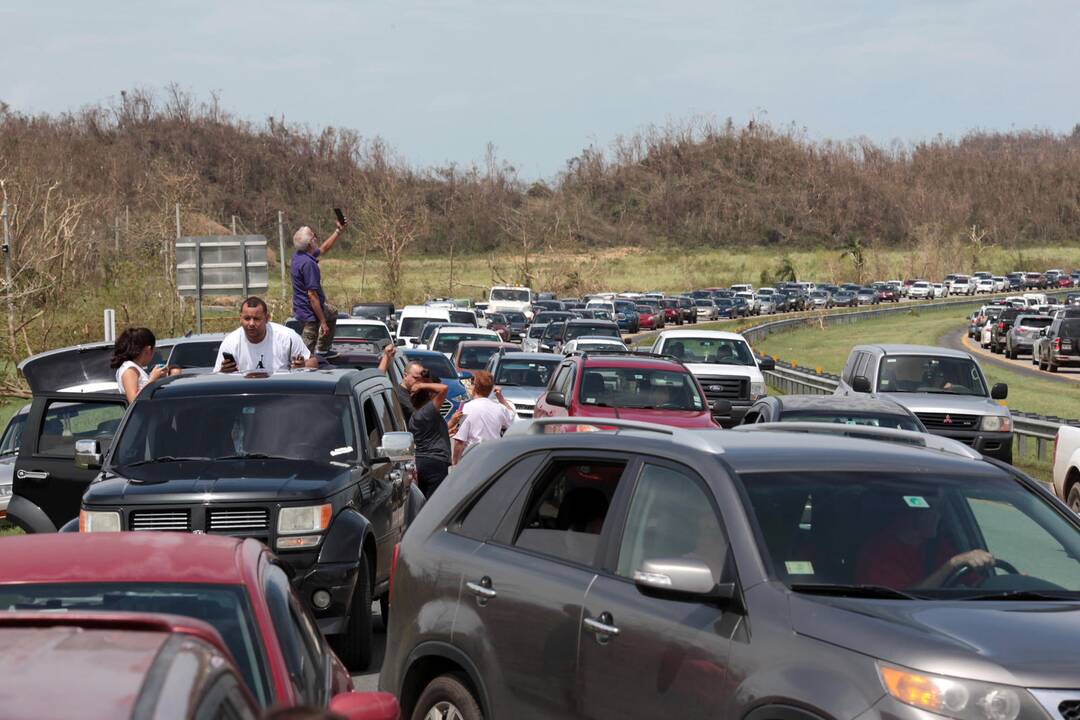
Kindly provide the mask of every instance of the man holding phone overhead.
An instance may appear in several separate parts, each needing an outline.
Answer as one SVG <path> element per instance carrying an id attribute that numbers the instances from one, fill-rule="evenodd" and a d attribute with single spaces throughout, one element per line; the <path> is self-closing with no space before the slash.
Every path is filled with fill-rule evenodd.
<path id="1" fill-rule="evenodd" d="M 228 373 L 237 372 L 246 373 L 253 372 L 270 374 L 296 368 L 317 368 L 317 360 L 307 348 L 298 334 L 289 328 L 269 321 L 269 313 L 265 302 L 260 298 L 253 296 L 246 299 L 241 305 L 241 327 L 228 334 L 222 341 L 213 371 Z"/>
<path id="2" fill-rule="evenodd" d="M 337 309 L 326 301 L 321 282 L 320 256 L 329 251 L 336 242 L 349 222 L 339 208 L 335 208 L 337 229 L 320 245 L 314 231 L 309 226 L 303 226 L 296 231 L 293 239 L 295 251 L 291 263 L 291 275 L 293 290 L 293 316 L 303 324 L 302 338 L 309 351 L 325 353 L 330 351 L 336 329 Z"/>

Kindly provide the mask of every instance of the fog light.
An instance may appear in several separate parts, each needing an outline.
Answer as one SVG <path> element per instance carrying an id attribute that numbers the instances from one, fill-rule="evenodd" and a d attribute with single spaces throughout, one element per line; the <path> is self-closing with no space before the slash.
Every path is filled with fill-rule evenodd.
<path id="1" fill-rule="evenodd" d="M 312 547 L 318 545 L 321 536 L 317 535 L 306 535 L 302 536 L 280 537 L 277 539 L 276 546 L 278 550 L 287 549 L 296 549 Z"/>
<path id="2" fill-rule="evenodd" d="M 331 595 L 325 590 L 318 590 L 313 593 L 312 600 L 314 606 L 319 609 L 326 609 L 331 604 Z"/>

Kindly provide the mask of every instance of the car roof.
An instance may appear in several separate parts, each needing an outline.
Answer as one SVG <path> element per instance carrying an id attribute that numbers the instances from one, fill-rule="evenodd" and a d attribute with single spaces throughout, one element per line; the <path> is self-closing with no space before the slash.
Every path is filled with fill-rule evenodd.
<path id="1" fill-rule="evenodd" d="M 577 356 L 585 363 L 586 367 L 595 368 L 644 368 L 670 370 L 681 370 L 685 372 L 689 372 L 682 363 L 677 360 L 660 356 L 638 355 L 627 353 L 603 351 Z"/>
<path id="2" fill-rule="evenodd" d="M 226 337 L 227 333 L 199 333 L 162 341 L 158 344 L 167 344 L 174 347 L 181 344 L 211 342 L 215 341 L 220 342 Z"/>
<path id="3" fill-rule="evenodd" d="M 336 325 L 379 326 L 386 327 L 386 324 L 380 320 L 369 318 L 350 317 L 346 318 L 338 318 Z"/>
<path id="4" fill-rule="evenodd" d="M 863 394 L 849 396 L 831 395 L 778 395 L 774 397 L 783 410 L 803 410 L 816 409 L 840 411 L 885 413 L 903 416 L 910 416 L 910 412 L 905 408 L 897 403 L 890 400 Z"/>
<path id="5" fill-rule="evenodd" d="M 577 318 L 575 319 L 570 319 L 565 323 L 569 326 L 578 326 L 582 325 L 610 327 L 617 327 L 617 322 L 601 319 Z"/>
<path id="6" fill-rule="evenodd" d="M 513 347 L 515 348 L 520 347 L 518 344 L 501 341 L 489 340 L 473 340 L 471 341 L 463 341 L 457 345 L 459 349 L 466 348 L 484 348 L 491 347 L 495 348 L 506 347 Z"/>
<path id="7" fill-rule="evenodd" d="M 737 333 L 725 331 L 684 329 L 682 330 L 675 330 L 663 331 L 658 335 L 658 339 L 680 339 L 691 338 L 714 339 L 741 340 L 745 341 L 744 337 Z"/>
<path id="8" fill-rule="evenodd" d="M 377 370 L 329 369 L 302 369 L 275 373 L 270 375 L 230 373 L 213 373 L 193 375 L 183 375 L 166 378 L 152 388 L 152 398 L 237 394 L 321 394 L 333 394 L 339 391 L 346 391 L 359 380 L 386 376 Z"/>
<path id="9" fill-rule="evenodd" d="M 856 346 L 860 349 L 876 349 L 887 355 L 920 355 L 971 359 L 970 354 L 964 351 L 941 347 L 910 344 L 871 344 Z"/>
<path id="10" fill-rule="evenodd" d="M 535 360 L 552 360 L 561 361 L 565 359 L 563 355 L 554 353 L 538 353 L 515 351 L 503 353 L 499 356 L 502 360 L 524 360 L 528 361 Z"/>
<path id="11" fill-rule="evenodd" d="M 21 535 L 4 538 L 4 571 L 0 585 L 10 582 L 29 583 L 80 582 L 157 582 L 237 585 L 243 582 L 242 564 L 251 555 L 260 553 L 262 547 L 257 541 L 231 537 L 167 532 L 126 533 L 66 533 Z"/>

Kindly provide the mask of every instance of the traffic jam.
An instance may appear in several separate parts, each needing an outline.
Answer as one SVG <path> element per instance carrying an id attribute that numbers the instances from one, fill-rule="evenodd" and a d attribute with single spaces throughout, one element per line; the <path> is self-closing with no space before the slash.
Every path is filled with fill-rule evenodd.
<path id="1" fill-rule="evenodd" d="M 789 282 L 664 293 L 610 292 L 568 299 L 520 286 L 491 287 L 483 300 L 436 298 L 399 308 L 383 301 L 358 304 L 328 320 L 322 313 L 276 324 L 258 296 L 241 300 L 235 332 L 159 339 L 139 328 L 108 342 L 42 351 L 18 365 L 33 396 L 11 418 L 0 439 L 0 506 L 13 533 L 0 538 L 0 678 L 21 704 L 12 717 L 51 717 L 57 706 L 103 708 L 102 717 L 471 720 L 502 718 L 638 718 L 1068 720 L 1080 715 L 1080 431 L 1067 428 L 1050 487 L 1014 467 L 1007 384 L 988 382 L 975 353 L 928 345 L 866 344 L 852 347 L 834 395 L 782 395 L 766 384 L 776 365 L 723 320 L 939 297 L 997 293 L 969 318 L 969 338 L 1010 358 L 1025 354 L 1050 373 L 1075 358 L 1080 297 L 1054 299 L 978 272 L 934 283 L 918 279 L 849 286 Z"/>

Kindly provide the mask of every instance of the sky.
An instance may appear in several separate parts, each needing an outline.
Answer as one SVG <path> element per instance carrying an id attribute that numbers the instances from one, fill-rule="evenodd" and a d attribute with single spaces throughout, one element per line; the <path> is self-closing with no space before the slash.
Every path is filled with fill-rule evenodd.
<path id="1" fill-rule="evenodd" d="M 17 111 L 58 113 L 117 98 L 121 90 L 136 87 L 158 89 L 173 83 L 205 100 L 216 91 L 225 110 L 256 123 L 270 116 L 316 127 L 335 125 L 385 139 L 406 160 L 418 166 L 482 162 L 488 142 L 526 178 L 552 178 L 586 146 L 608 147 L 614 139 L 646 127 L 705 117 L 742 123 L 754 118 L 805 129 L 810 138 L 844 140 L 865 137 L 884 143 L 959 136 L 971 130 L 1045 129 L 1066 132 L 1080 121 L 1080 94 L 1075 90 L 1080 61 L 1080 3 L 1070 0 L 1007 2 L 999 0 L 814 1 L 624 0 L 160 0 L 151 4 L 112 0 L 5 0 L 0 7 L 0 99 Z"/>

